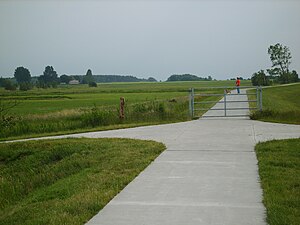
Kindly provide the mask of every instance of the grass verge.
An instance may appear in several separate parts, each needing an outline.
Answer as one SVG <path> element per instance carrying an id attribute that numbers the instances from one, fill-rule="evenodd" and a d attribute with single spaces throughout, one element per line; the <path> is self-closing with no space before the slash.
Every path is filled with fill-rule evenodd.
<path id="1" fill-rule="evenodd" d="M 256 152 L 258 160 L 260 178 L 263 190 L 264 199 L 263 201 L 267 209 L 267 221 L 269 225 L 296 225 L 300 224 L 300 150 L 300 139 L 290 139 L 288 140 L 272 141 L 256 144 Z"/>
<path id="2" fill-rule="evenodd" d="M 82 138 L 78 139 L 59 139 L 53 140 L 31 141 L 20 143 L 0 143 L 0 224 L 6 225 L 13 224 L 82 224 L 87 221 L 101 209 L 119 192 L 157 157 L 166 147 L 162 144 L 150 141 L 123 139 L 91 139 Z"/>

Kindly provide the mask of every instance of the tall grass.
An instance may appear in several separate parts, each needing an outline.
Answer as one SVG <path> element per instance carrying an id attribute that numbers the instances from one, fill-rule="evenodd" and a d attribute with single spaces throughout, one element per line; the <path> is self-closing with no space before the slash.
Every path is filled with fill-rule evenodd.
<path id="1" fill-rule="evenodd" d="M 189 120 L 188 111 L 188 103 L 186 98 L 178 98 L 175 102 L 163 101 L 152 101 L 128 105 L 125 106 L 125 119 L 119 119 L 119 109 L 116 107 L 100 107 L 94 106 L 90 108 L 51 113 L 42 115 L 35 115 L 20 117 L 22 116 L 17 116 L 13 119 L 17 122 L 10 123 L 10 126 L 2 126 L 0 132 L 0 138 L 10 138 L 16 136 L 28 135 L 33 134 L 38 134 L 58 132 L 101 127 L 112 125 L 125 124 L 130 124 L 134 123 L 136 124 L 148 122 L 149 123 L 163 123 Z"/>
<path id="2" fill-rule="evenodd" d="M 134 83 L 122 83 L 98 84 L 98 88 L 90 88 L 86 85 L 80 85 L 76 86 L 66 85 L 60 86 L 56 88 L 42 89 L 33 89 L 25 92 L 23 91 L 10 91 L 0 90 L 0 98 L 6 101 L 11 100 L 16 100 L 21 103 L 11 111 L 15 114 L 22 116 L 26 115 L 51 113 L 58 111 L 92 107 L 95 103 L 102 106 L 109 106 L 118 104 L 120 97 L 125 97 L 126 102 L 130 102 L 130 104 L 156 100 L 163 100 L 187 96 L 189 88 L 193 88 L 197 89 L 205 87 L 218 86 L 234 86 L 234 81 L 199 81 L 197 82 L 176 82 Z M 248 86 L 250 81 L 243 81 L 242 84 Z"/>

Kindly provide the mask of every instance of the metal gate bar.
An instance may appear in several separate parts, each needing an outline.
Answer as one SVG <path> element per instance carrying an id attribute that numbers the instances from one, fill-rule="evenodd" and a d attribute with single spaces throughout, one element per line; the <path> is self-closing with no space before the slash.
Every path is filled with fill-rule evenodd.
<path id="1" fill-rule="evenodd" d="M 191 118 L 195 117 L 195 111 L 219 110 L 224 110 L 224 116 L 203 116 L 206 117 L 235 117 L 246 116 L 244 115 L 227 115 L 227 111 L 236 110 L 262 110 L 262 87 L 260 86 L 254 86 L 245 87 L 247 86 L 243 86 L 239 88 L 241 89 L 245 89 L 246 88 L 251 89 L 255 89 L 257 93 L 241 94 L 230 93 L 229 96 L 233 96 L 237 95 L 242 96 L 247 96 L 249 95 L 256 96 L 256 100 L 227 100 L 227 94 L 228 96 L 227 90 L 237 89 L 235 88 L 237 87 L 212 87 L 200 88 L 205 90 L 212 89 L 223 89 L 224 94 L 214 93 L 195 93 L 195 89 L 193 88 L 190 89 L 189 102 L 189 109 Z M 195 96 L 201 96 L 205 97 L 210 96 L 223 96 L 223 100 L 219 101 L 205 101 L 195 102 Z M 232 108 L 228 107 L 227 103 L 235 103 L 235 102 L 239 103 L 248 102 L 246 103 L 252 102 L 256 102 L 256 107 L 242 107 L 238 108 L 234 107 Z M 221 108 L 195 108 L 195 105 L 207 104 L 211 104 L 213 103 L 217 104 L 221 104 L 225 105 Z"/>

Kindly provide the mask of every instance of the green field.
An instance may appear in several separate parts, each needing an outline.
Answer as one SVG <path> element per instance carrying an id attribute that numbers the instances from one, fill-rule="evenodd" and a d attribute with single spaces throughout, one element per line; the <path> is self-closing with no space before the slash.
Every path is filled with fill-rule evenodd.
<path id="1" fill-rule="evenodd" d="M 119 192 L 153 161 L 166 147 L 162 144 L 152 141 L 147 141 L 124 139 L 91 139 L 82 138 L 78 139 L 67 139 L 34 141 L 18 143 L 0 143 L 0 225 L 12 225 L 55 224 L 59 225 L 64 224 L 76 225 L 85 223 L 100 210 Z"/>
<path id="2" fill-rule="evenodd" d="M 264 195 L 264 199 L 263 201 L 267 209 L 267 221 L 269 225 L 296 225 L 300 224 L 300 150 L 300 139 L 292 139 L 288 140 L 272 141 L 260 143 L 256 146 L 256 151 L 258 160 L 259 172 Z"/>
<path id="3" fill-rule="evenodd" d="M 155 100 L 167 100 L 180 97 L 187 97 L 190 88 L 199 88 L 217 86 L 233 86 L 235 81 L 201 81 L 199 82 L 157 82 L 153 83 L 149 82 L 145 83 L 110 83 L 98 84 L 98 87 L 94 88 L 90 88 L 86 85 L 62 85 L 57 88 L 41 89 L 34 89 L 26 92 L 22 91 L 11 92 L 0 88 L 0 97 L 4 100 L 16 100 L 21 103 L 11 111 L 17 115 L 38 114 L 42 114 L 66 110 L 91 107 L 95 104 L 98 106 L 118 106 L 120 97 L 125 97 L 127 103 L 130 104 Z M 243 81 L 243 85 L 248 86 L 252 82 L 248 81 Z"/>
<path id="4" fill-rule="evenodd" d="M 189 89 L 193 87 L 197 89 L 206 87 L 221 86 L 233 86 L 234 81 L 201 81 L 197 82 L 166 82 L 144 83 L 120 83 L 100 84 L 95 88 L 91 88 L 86 85 L 62 85 L 57 88 L 41 89 L 35 89 L 28 91 L 10 91 L 0 90 L 1 104 L 5 104 L 16 101 L 18 105 L 10 110 L 7 118 L 2 121 L 0 133 L 0 140 L 6 140 L 31 137 L 97 130 L 115 129 L 145 125 L 177 122 L 190 120 L 188 108 L 188 99 Z M 125 119 L 120 121 L 118 109 L 120 97 L 125 97 Z M 198 101 L 205 100 L 217 100 L 217 97 L 203 97 Z M 250 85 L 250 81 L 243 81 L 242 85 Z M 205 93 L 213 90 L 204 89 Z"/>

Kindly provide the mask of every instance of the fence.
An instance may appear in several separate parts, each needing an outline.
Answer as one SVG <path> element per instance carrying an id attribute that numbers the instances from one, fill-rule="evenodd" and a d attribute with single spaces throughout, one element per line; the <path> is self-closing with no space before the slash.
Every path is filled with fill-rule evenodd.
<path id="1" fill-rule="evenodd" d="M 229 111 L 238 110 L 241 112 L 241 110 L 262 110 L 262 86 L 242 86 L 239 88 L 244 90 L 239 93 L 235 92 L 236 87 L 208 87 L 197 89 L 191 88 L 189 92 L 189 110 L 191 118 L 198 117 L 195 112 L 202 111 L 215 111 L 217 110 L 224 113 L 222 113 L 211 115 L 204 115 L 201 117 L 234 117 L 245 116 L 245 114 L 234 114 L 229 115 L 228 113 Z M 223 98 L 219 101 L 202 101 L 201 97 L 209 97 L 212 96 Z M 254 93 L 246 93 L 245 89 L 247 90 L 251 89 L 255 89 L 257 91 Z M 256 107 L 250 107 L 249 104 L 251 102 L 256 102 Z M 213 105 L 211 104 L 218 105 L 218 107 L 214 107 L 210 108 L 204 106 Z M 248 97 L 252 95 L 254 95 L 255 100 L 249 100 Z M 200 98 L 200 101 L 196 101 L 199 99 Z M 206 92 L 203 91 L 206 90 Z"/>

